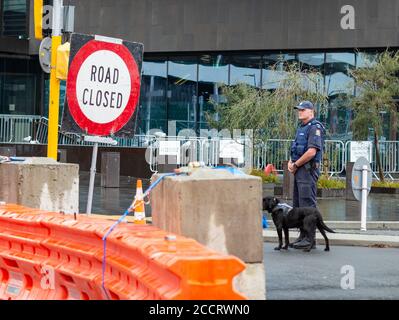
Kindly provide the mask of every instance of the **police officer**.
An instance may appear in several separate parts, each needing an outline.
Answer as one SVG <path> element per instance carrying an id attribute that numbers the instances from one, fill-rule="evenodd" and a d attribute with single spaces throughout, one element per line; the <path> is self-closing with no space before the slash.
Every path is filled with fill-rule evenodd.
<path id="1" fill-rule="evenodd" d="M 296 132 L 295 140 L 292 144 L 291 149 L 291 159 L 288 164 L 288 170 L 294 174 L 294 184 L 293 207 L 316 207 L 317 203 L 316 197 L 317 193 L 317 183 L 320 173 L 320 165 L 322 158 L 325 132 L 325 128 L 319 121 L 315 119 L 314 108 L 313 104 L 309 101 L 304 101 L 294 108 L 298 110 L 298 118 L 301 122 Z M 293 244 L 293 248 L 300 248 L 309 245 L 309 240 L 302 229 L 299 238 Z"/>

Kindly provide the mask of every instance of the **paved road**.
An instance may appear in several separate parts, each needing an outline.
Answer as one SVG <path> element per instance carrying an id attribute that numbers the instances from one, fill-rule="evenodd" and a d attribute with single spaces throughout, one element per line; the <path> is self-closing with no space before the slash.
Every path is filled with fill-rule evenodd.
<path id="1" fill-rule="evenodd" d="M 275 244 L 266 242 L 264 246 L 267 283 L 267 299 L 274 299 L 358 299 L 399 299 L 399 249 L 356 247 L 332 246 L 330 252 L 324 252 L 324 246 L 318 245 L 317 249 L 308 254 L 300 250 L 291 249 L 287 251 L 274 251 Z M 346 265 L 354 266 L 355 276 L 355 289 L 341 290 L 341 278 L 346 275 L 341 273 L 341 268 Z"/>

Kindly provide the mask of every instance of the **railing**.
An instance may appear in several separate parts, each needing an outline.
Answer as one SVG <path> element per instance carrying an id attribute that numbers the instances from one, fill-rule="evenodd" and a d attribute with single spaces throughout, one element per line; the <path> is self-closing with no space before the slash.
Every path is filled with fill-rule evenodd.
<path id="1" fill-rule="evenodd" d="M 263 169 L 268 164 L 273 164 L 278 172 L 283 173 L 283 162 L 290 159 L 290 152 L 292 140 L 270 139 L 254 148 L 254 167 L 258 169 Z M 327 171 L 330 175 L 341 174 L 345 169 L 345 146 L 343 142 L 338 140 L 325 140 L 325 150 L 324 154 L 325 160 L 321 165 L 321 170 L 324 170 L 324 165 L 328 165 Z"/>
<path id="2" fill-rule="evenodd" d="M 6 115 L 0 115 L 0 143 L 34 143 L 47 144 L 48 124 L 48 119 L 40 116 Z M 244 155 L 246 164 L 253 155 L 250 161 L 256 169 L 262 169 L 269 163 L 273 164 L 278 172 L 283 172 L 283 161 L 290 159 L 290 148 L 292 140 L 270 139 L 253 147 L 253 154 L 248 142 L 245 142 Z M 169 136 L 161 139 L 176 140 L 180 141 L 181 153 L 178 166 L 185 165 L 191 161 L 202 161 L 208 166 L 215 166 L 219 164 L 220 138 L 197 138 L 173 137 Z M 350 147 L 351 141 L 345 142 L 338 140 L 326 140 L 324 156 L 326 161 L 323 161 L 321 170 L 324 164 L 328 166 L 327 172 L 331 175 L 340 174 L 344 172 L 347 163 L 350 159 Z M 132 138 L 115 138 L 118 142 L 117 147 L 137 147 L 148 148 L 150 168 L 153 172 L 157 171 L 157 161 L 159 142 L 153 135 L 136 135 Z M 384 174 L 393 180 L 393 174 L 399 174 L 399 141 L 380 141 L 379 146 L 381 163 Z M 58 145 L 72 145 L 89 146 L 93 143 L 83 141 L 81 135 L 66 133 L 59 131 Z M 378 170 L 376 160 L 376 151 L 373 144 L 371 165 L 375 177 Z"/>
<path id="3" fill-rule="evenodd" d="M 379 141 L 379 152 L 381 163 L 382 170 L 385 176 L 387 176 L 393 180 L 392 174 L 399 174 L 399 141 Z M 374 176 L 377 177 L 378 167 L 376 159 L 376 148 L 373 142 L 371 145 L 371 161 L 370 163 Z M 350 160 L 351 145 L 352 141 L 347 141 L 345 145 L 345 163 Z"/>
<path id="4" fill-rule="evenodd" d="M 42 144 L 47 144 L 48 136 L 48 119 L 42 116 L 38 122 L 37 133 L 36 131 L 35 141 Z M 65 133 L 59 131 L 58 139 L 58 144 L 61 145 L 83 145 L 83 142 L 80 135 L 75 134 Z M 61 126 L 59 126 L 59 130 L 61 129 Z"/>
<path id="5" fill-rule="evenodd" d="M 82 136 L 78 134 L 61 132 L 61 126 L 59 126 L 58 144 L 65 146 L 72 145 L 89 146 L 94 143 L 84 141 Z M 118 141 L 117 147 L 145 147 L 151 140 L 153 136 L 136 135 L 132 138 L 124 138 L 116 137 L 115 140 Z M 48 119 L 42 116 L 38 122 L 36 141 L 41 144 L 47 144 L 48 134 Z M 111 145 L 99 144 L 99 146 L 109 146 Z"/>
<path id="6" fill-rule="evenodd" d="M 239 145 L 241 144 L 243 153 L 241 159 L 234 159 L 236 166 L 241 167 L 249 163 L 252 163 L 250 142 L 249 139 L 241 138 L 236 139 L 214 138 L 197 138 L 193 137 L 189 138 L 180 136 L 169 136 L 166 137 L 155 139 L 151 142 L 147 150 L 146 156 L 152 172 L 157 172 L 160 164 L 165 164 L 167 163 L 175 165 L 177 167 L 186 166 L 190 162 L 197 161 L 202 162 L 207 166 L 214 167 L 224 163 L 220 157 L 221 141 L 233 141 Z M 162 141 L 179 141 L 179 151 L 178 155 L 160 155 L 159 151 Z"/>
<path id="7" fill-rule="evenodd" d="M 22 143 L 26 142 L 25 138 L 29 137 L 34 137 L 37 124 L 41 117 L 39 116 L 8 115 L 0 115 L 0 143 Z"/>

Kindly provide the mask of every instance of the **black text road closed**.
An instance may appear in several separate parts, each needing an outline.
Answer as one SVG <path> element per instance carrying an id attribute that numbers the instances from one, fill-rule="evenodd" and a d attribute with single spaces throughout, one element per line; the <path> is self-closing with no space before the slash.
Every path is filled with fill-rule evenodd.
<path id="1" fill-rule="evenodd" d="M 114 134 L 124 127 L 133 114 L 138 103 L 140 88 L 140 69 L 133 54 L 122 40 L 95 36 L 79 47 L 70 63 L 67 86 L 67 99 L 70 115 L 82 131 L 86 134 L 104 136 Z M 74 45 L 74 34 L 71 43 L 71 53 Z M 142 44 L 135 44 L 140 46 L 142 60 Z"/>

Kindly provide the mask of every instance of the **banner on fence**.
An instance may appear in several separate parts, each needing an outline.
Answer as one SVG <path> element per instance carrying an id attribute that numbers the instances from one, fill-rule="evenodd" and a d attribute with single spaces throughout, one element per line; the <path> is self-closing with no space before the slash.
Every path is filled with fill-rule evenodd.
<path id="1" fill-rule="evenodd" d="M 370 162 L 372 162 L 372 142 L 370 141 L 351 141 L 350 144 L 350 162 L 356 162 L 360 157 L 364 157 L 365 158 Z"/>
<path id="2" fill-rule="evenodd" d="M 232 158 L 237 159 L 238 164 L 239 163 L 243 163 L 244 161 L 244 145 L 235 141 L 236 140 L 220 140 L 219 158 Z"/>

